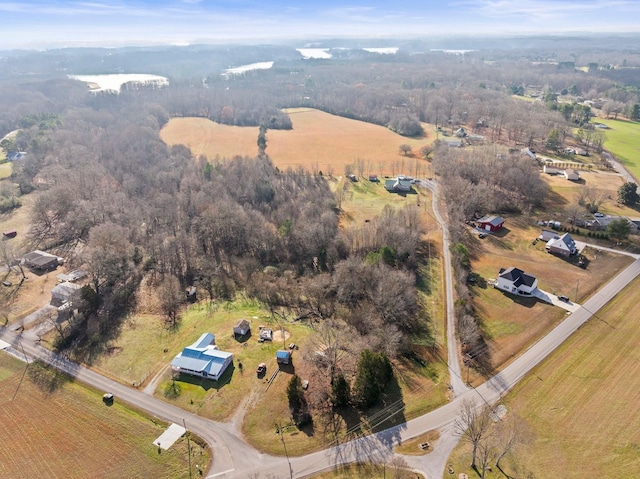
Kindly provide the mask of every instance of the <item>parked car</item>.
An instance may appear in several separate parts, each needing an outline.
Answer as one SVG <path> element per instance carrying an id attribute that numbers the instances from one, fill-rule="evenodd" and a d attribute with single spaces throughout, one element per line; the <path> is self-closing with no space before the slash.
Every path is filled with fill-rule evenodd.
<path id="1" fill-rule="evenodd" d="M 105 393 L 103 396 L 103 402 L 108 403 L 112 403 L 114 399 L 114 394 L 109 392 L 110 393 Z"/>
<path id="2" fill-rule="evenodd" d="M 257 375 L 260 376 L 265 374 L 266 372 L 266 364 L 264 363 L 260 363 L 257 368 L 256 371 Z"/>
<path id="3" fill-rule="evenodd" d="M 569 297 L 568 297 L 564 295 L 559 295 L 557 296 L 558 300 L 565 302 L 569 302 Z"/>
<path id="4" fill-rule="evenodd" d="M 594 213 L 594 217 L 598 218 L 602 218 L 605 217 L 605 214 L 601 213 Z"/>

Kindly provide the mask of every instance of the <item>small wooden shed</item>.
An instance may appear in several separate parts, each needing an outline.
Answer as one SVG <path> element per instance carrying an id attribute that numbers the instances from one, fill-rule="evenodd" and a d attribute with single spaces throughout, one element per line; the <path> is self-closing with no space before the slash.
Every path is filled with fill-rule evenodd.
<path id="1" fill-rule="evenodd" d="M 245 319 L 241 319 L 234 325 L 233 329 L 234 335 L 243 336 L 249 333 L 250 329 L 250 325 L 249 321 Z"/>

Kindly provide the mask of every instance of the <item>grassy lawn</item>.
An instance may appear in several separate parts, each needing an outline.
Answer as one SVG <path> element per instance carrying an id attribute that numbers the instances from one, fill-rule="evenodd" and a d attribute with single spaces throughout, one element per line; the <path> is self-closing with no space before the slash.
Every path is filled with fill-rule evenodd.
<path id="1" fill-rule="evenodd" d="M 441 433 L 437 431 L 428 431 L 428 432 L 397 445 L 394 448 L 394 452 L 405 455 L 414 456 L 418 456 L 425 455 L 431 452 L 436 445 Z M 429 443 L 429 447 L 425 449 L 419 446 L 425 443 Z"/>
<path id="2" fill-rule="evenodd" d="M 256 384 L 254 369 L 261 362 L 266 362 L 271 373 L 275 368 L 275 351 L 283 348 L 284 342 L 273 342 L 257 343 L 258 326 L 263 325 L 276 330 L 283 326 L 288 333 L 286 345 L 292 342 L 302 343 L 309 334 L 309 329 L 301 324 L 279 323 L 257 303 L 240 298 L 234 302 L 211 306 L 206 301 L 192 306 L 182 315 L 178 330 L 168 331 L 159 315 L 143 314 L 135 315 L 124 324 L 119 337 L 110 343 L 107 354 L 97 359 L 92 366 L 108 376 L 117 378 L 126 383 L 142 387 L 158 374 L 163 375 L 155 395 L 164 399 L 164 388 L 171 380 L 170 362 L 183 347 L 192 343 L 204 332 L 212 332 L 216 337 L 216 343 L 220 349 L 234 354 L 234 366 L 229 368 L 219 382 L 209 381 L 182 375 L 177 382 L 183 390 L 179 398 L 172 400 L 177 405 L 206 417 L 218 420 L 228 419 Z M 243 343 L 233 337 L 233 325 L 240 319 L 249 319 L 253 336 Z M 141 354 L 141 345 L 144 345 L 144 354 Z M 238 365 L 238 361 L 243 364 L 242 371 Z"/>
<path id="3" fill-rule="evenodd" d="M 12 163 L 8 162 L 6 163 L 0 164 L 0 180 L 7 178 L 11 175 L 12 171 Z M 0 159 L 4 159 L 4 156 L 0 150 Z"/>
<path id="4" fill-rule="evenodd" d="M 640 387 L 640 377 L 637 373 L 640 359 L 640 330 L 637 326 L 637 309 L 640 287 L 640 278 L 632 283 L 540 365 L 504 399 L 508 410 L 526 422 L 530 439 L 529 445 L 522 447 L 507 461 L 505 471 L 515 477 L 561 477 L 565 478 L 604 477 L 632 478 L 640 475 L 640 417 L 632 405 L 637 404 Z M 454 463 L 456 473 L 465 472 L 472 478 L 478 476 L 468 466 L 470 459 L 468 445 L 462 443 L 453 454 L 450 462 Z M 496 470 L 486 475 L 487 479 L 505 477 Z"/>
<path id="5" fill-rule="evenodd" d="M 424 479 L 424 475 L 417 473 L 403 470 L 392 464 L 385 465 L 367 464 L 352 464 L 338 467 L 334 470 L 311 476 L 312 479 L 357 479 L 362 478 L 375 479 L 396 478 Z"/>
<path id="6" fill-rule="evenodd" d="M 542 229 L 523 217 L 505 217 L 506 234 L 478 239 L 473 250 L 472 270 L 485 280 L 496 277 L 500 268 L 515 266 L 536 277 L 540 288 L 551 293 L 569 295 L 573 301 L 577 292 L 577 301 L 581 303 L 631 261 L 630 257 L 587 249 L 583 253 L 590 262 L 586 269 L 579 268 L 575 261 L 567 260 L 545 253 L 544 242 L 532 243 Z M 566 315 L 564 310 L 532 298 L 521 298 L 501 292 L 479 281 L 471 287 L 480 320 L 489 343 L 494 368 L 498 370 L 537 339 L 552 329 Z M 472 382 L 481 380 L 472 374 Z"/>
<path id="7" fill-rule="evenodd" d="M 384 127 L 360 121 L 348 119 L 312 109 L 299 108 L 286 110 L 292 119 L 293 130 L 268 130 L 267 135 L 267 154 L 279 168 L 296 167 L 301 166 L 308 170 L 315 171 L 321 170 L 326 174 L 343 175 L 347 164 L 354 164 L 361 159 L 365 165 L 364 174 L 416 174 L 415 169 L 417 164 L 427 167 L 427 162 L 400 154 L 398 149 L 401 144 L 410 144 L 416 157 L 421 147 L 432 142 L 435 138 L 432 125 L 423 124 L 427 136 L 420 138 L 409 138 L 399 135 Z M 161 137 L 167 144 L 186 144 L 195 155 L 205 154 L 208 158 L 231 158 L 237 155 L 257 155 L 256 141 L 258 134 L 258 127 L 241 127 L 222 125 L 203 118 L 172 118 L 161 132 Z M 425 170 L 421 175 L 428 175 Z"/>
<path id="8" fill-rule="evenodd" d="M 624 120 L 618 120 L 597 118 L 597 122 L 607 125 L 610 129 L 603 130 L 607 138 L 603 146 L 614 155 L 618 160 L 622 162 L 635 178 L 640 178 L 640 162 L 638 159 L 640 152 L 640 145 L 637 140 L 640 135 L 640 123 Z"/>
<path id="9" fill-rule="evenodd" d="M 2 459 L 0 463 L 0 477 L 38 477 L 61 478 L 106 477 L 146 477 L 189 478 L 186 438 L 181 438 L 167 451 L 159 453 L 153 442 L 167 426 L 126 407 L 116 401 L 112 406 L 104 405 L 100 394 L 36 364 L 31 364 L 21 383 L 25 364 L 0 351 L 0 441 L 2 445 Z M 206 467 L 211 459 L 209 451 L 191 441 L 192 461 Z"/>

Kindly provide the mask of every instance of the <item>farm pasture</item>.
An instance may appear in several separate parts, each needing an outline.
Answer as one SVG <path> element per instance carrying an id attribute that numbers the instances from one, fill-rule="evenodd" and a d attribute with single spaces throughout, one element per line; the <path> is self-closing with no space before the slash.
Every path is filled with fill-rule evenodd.
<path id="1" fill-rule="evenodd" d="M 186 439 L 181 437 L 169 450 L 160 452 L 152 443 L 164 430 L 167 425 L 151 419 L 121 404 L 116 396 L 113 405 L 108 406 L 102 402 L 102 392 L 93 391 L 38 363 L 30 364 L 22 381 L 25 364 L 0 351 L 0 441 L 2 445 L 2 459 L 0 463 L 0 477 L 40 477 L 63 478 L 106 477 L 144 477 L 189 478 Z M 191 440 L 192 456 L 206 469 L 210 459 L 210 453 Z"/>
<path id="2" fill-rule="evenodd" d="M 640 472 L 640 418 L 633 405 L 637 404 L 640 387 L 640 377 L 637 373 L 640 347 L 640 330 L 637 326 L 637 306 L 639 299 L 640 279 L 636 279 L 544 361 L 504 398 L 508 414 L 521 418 L 525 424 L 521 437 L 527 441 L 526 445 L 519 448 L 502 463 L 505 473 L 520 477 L 561 477 L 570 479 L 588 477 L 636 477 Z M 474 473 L 469 466 L 470 450 L 469 444 L 461 443 L 449 459 L 457 473 L 466 472 L 471 478 Z M 505 477 L 495 468 L 484 477 L 492 479 Z"/>
<path id="3" fill-rule="evenodd" d="M 640 162 L 638 159 L 640 152 L 640 146 L 637 139 L 640 135 L 640 123 L 626 120 L 619 120 L 598 118 L 596 121 L 610 127 L 601 131 L 607 136 L 603 146 L 614 155 L 617 159 L 623 163 L 636 179 L 640 178 Z"/>
<path id="4" fill-rule="evenodd" d="M 302 167 L 307 170 L 332 175 L 343 175 L 347 165 L 352 165 L 354 173 L 357 173 L 356 165 L 359 160 L 363 166 L 363 174 L 393 175 L 404 174 L 418 176 L 417 169 L 424 176 L 429 169 L 429 163 L 419 158 L 419 148 L 434 141 L 433 126 L 423 123 L 427 137 L 409 138 L 399 135 L 384 127 L 333 115 L 314 109 L 297 108 L 284 110 L 291 116 L 293 130 L 268 130 L 266 153 L 280 169 Z M 189 147 L 194 155 L 206 155 L 209 159 L 248 155 L 255 156 L 258 152 L 256 143 L 258 135 L 258 127 L 240 127 L 218 124 L 203 118 L 173 118 L 161 131 L 161 138 L 168 144 L 183 144 Z M 415 157 L 406 157 L 398 151 L 401 144 L 411 145 Z"/>

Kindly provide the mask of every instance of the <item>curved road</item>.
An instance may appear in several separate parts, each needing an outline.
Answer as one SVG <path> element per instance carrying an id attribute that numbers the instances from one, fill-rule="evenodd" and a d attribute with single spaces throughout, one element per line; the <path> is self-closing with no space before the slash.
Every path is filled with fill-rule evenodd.
<path id="1" fill-rule="evenodd" d="M 594 315 L 640 273 L 640 259 L 637 259 L 599 291 L 578 310 L 570 315 L 547 335 L 538 341 L 501 372 L 476 389 L 467 389 L 452 365 L 451 374 L 455 399 L 438 409 L 393 428 L 312 454 L 291 459 L 290 466 L 285 457 L 275 457 L 262 454 L 244 442 L 234 424 L 210 421 L 104 377 L 59 356 L 32 342 L 29 338 L 2 328 L 0 338 L 11 344 L 19 351 L 23 348 L 26 354 L 50 363 L 77 379 L 103 391 L 112 391 L 118 400 L 123 400 L 164 420 L 181 424 L 184 419 L 188 429 L 202 437 L 212 448 L 214 462 L 208 478 L 283 477 L 305 477 L 336 465 L 369 459 L 386 462 L 392 458 L 395 444 L 431 430 L 440 429 L 442 434 L 433 452 L 425 456 L 405 458 L 411 466 L 433 478 L 442 476 L 450 452 L 459 440 L 453 433 L 453 424 L 463 401 L 471 400 L 478 405 L 484 403 L 493 404 L 589 319 L 598 317 Z M 448 332 L 449 345 L 455 345 L 455 336 L 450 337 Z M 452 293 L 452 283 L 447 283 L 447 291 Z M 457 363 L 457 348 L 449 347 L 454 352 Z M 460 379 L 461 384 L 454 384 L 454 378 Z"/>

